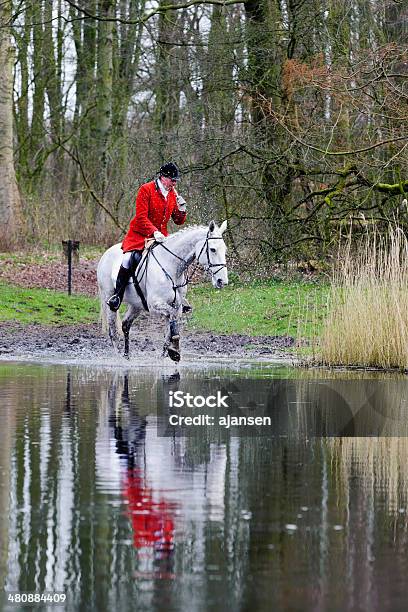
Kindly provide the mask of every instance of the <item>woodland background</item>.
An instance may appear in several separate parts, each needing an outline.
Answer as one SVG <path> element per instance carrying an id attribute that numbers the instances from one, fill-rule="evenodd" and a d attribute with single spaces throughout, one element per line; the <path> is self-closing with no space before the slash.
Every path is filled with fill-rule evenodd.
<path id="1" fill-rule="evenodd" d="M 404 197 L 408 189 L 408 2 L 392 0 L 273 0 L 222 1 L 122 0 L 0 0 L 0 249 L 33 244 L 51 244 L 67 237 L 93 244 L 108 245 L 122 237 L 134 212 L 134 198 L 140 184 L 152 178 L 163 161 L 175 160 L 183 171 L 179 189 L 188 203 L 189 223 L 228 219 L 230 252 L 237 263 L 267 268 L 275 261 L 313 261 L 331 255 L 342 230 L 360 231 L 373 224 L 380 229 L 394 222 L 405 228 L 408 218 Z"/>

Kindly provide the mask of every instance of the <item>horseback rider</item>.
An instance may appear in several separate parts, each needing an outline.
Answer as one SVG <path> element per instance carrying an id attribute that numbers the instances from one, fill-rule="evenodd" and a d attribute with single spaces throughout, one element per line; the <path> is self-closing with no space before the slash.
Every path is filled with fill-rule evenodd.
<path id="1" fill-rule="evenodd" d="M 182 225 L 186 219 L 186 200 L 175 191 L 175 186 L 180 177 L 179 169 L 175 163 L 169 161 L 160 167 L 157 179 L 141 185 L 136 197 L 136 213 L 130 224 L 129 229 L 122 243 L 123 258 L 116 281 L 115 292 L 106 303 L 112 311 L 117 311 L 121 305 L 126 287 L 132 274 L 132 269 L 135 270 L 140 262 L 145 245 L 146 240 L 153 239 L 157 242 L 162 242 L 168 234 L 167 226 L 170 216 L 177 225 Z"/>

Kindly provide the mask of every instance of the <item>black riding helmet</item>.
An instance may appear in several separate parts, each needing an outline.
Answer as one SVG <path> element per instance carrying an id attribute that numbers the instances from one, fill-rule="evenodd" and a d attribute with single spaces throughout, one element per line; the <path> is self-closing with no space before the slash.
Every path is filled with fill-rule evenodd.
<path id="1" fill-rule="evenodd" d="M 180 175 L 179 170 L 176 164 L 172 162 L 168 162 L 166 163 L 160 167 L 159 174 L 161 176 L 169 178 L 176 180 L 180 180 Z"/>

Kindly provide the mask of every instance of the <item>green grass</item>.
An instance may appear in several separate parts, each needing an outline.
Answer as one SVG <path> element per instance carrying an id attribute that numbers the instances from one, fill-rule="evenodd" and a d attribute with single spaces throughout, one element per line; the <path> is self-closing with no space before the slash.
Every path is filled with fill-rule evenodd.
<path id="1" fill-rule="evenodd" d="M 190 322 L 191 327 L 224 334 L 235 333 L 254 335 L 286 335 L 310 338 L 318 336 L 325 313 L 325 306 L 329 288 L 329 284 L 298 282 L 272 281 L 268 283 L 255 283 L 243 286 L 233 283 L 222 290 L 217 291 L 208 285 L 194 287 L 188 296 L 194 308 L 194 313 Z"/>
<path id="2" fill-rule="evenodd" d="M 99 299 L 75 295 L 69 296 L 64 293 L 42 289 L 25 289 L 0 283 L 0 321 L 17 321 L 21 323 L 42 324 L 52 325 L 57 324 L 75 324 L 97 322 L 99 315 Z"/>
<path id="3" fill-rule="evenodd" d="M 328 285 L 310 283 L 277 281 L 266 283 L 255 283 L 244 286 L 234 283 L 220 291 L 215 290 L 209 284 L 193 287 L 188 295 L 194 309 L 194 313 L 189 322 L 189 327 L 198 330 L 212 331 L 222 334 L 238 333 L 259 336 L 291 335 L 312 338 L 319 334 L 321 322 L 325 313 L 325 304 L 328 292 Z M 98 299 L 41 289 L 25 289 L 0 283 L 0 321 L 17 321 L 21 323 L 42 324 L 73 324 L 97 322 L 99 315 L 99 303 Z"/>

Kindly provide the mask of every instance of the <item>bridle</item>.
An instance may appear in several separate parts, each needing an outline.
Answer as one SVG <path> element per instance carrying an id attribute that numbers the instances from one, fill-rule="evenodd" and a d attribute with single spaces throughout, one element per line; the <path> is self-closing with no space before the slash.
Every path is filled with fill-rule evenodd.
<path id="1" fill-rule="evenodd" d="M 222 268 L 226 267 L 226 264 L 215 264 L 211 263 L 210 257 L 209 246 L 209 240 L 214 240 L 218 239 L 223 240 L 222 236 L 218 236 L 216 237 L 210 236 L 210 232 L 208 230 L 206 238 L 200 251 L 197 258 L 196 258 L 194 254 L 194 259 L 196 259 L 196 262 L 193 270 L 191 274 L 185 284 L 180 286 L 184 286 L 190 282 L 197 269 L 199 265 L 199 260 L 205 248 L 206 252 L 207 260 L 207 265 L 204 266 L 204 270 L 209 273 L 212 279 Z M 163 244 L 160 245 L 174 256 L 183 261 L 186 267 L 191 263 L 181 258 L 169 249 Z M 214 272 L 212 268 L 217 268 Z"/>
<path id="2" fill-rule="evenodd" d="M 147 260 L 150 255 L 153 257 L 167 278 L 172 284 L 172 288 L 174 292 L 174 299 L 170 306 L 174 307 L 177 299 L 177 290 L 186 286 L 191 282 L 200 264 L 199 261 L 202 254 L 205 248 L 207 259 L 207 265 L 204 266 L 204 270 L 209 273 L 212 279 L 227 265 L 223 263 L 215 264 L 210 261 L 209 240 L 214 240 L 218 239 L 223 240 L 222 236 L 210 236 L 210 231 L 208 231 L 206 238 L 197 257 L 194 255 L 192 260 L 188 261 L 178 255 L 172 251 L 165 245 L 161 242 L 157 242 L 151 246 L 145 258 L 141 278 L 137 279 L 140 284 L 140 282 L 147 271 Z M 186 269 L 192 262 L 195 258 L 195 264 L 190 275 L 186 274 L 184 282 L 181 284 L 176 285 L 172 277 L 159 261 L 154 251 L 159 245 L 174 257 L 183 262 Z"/>

